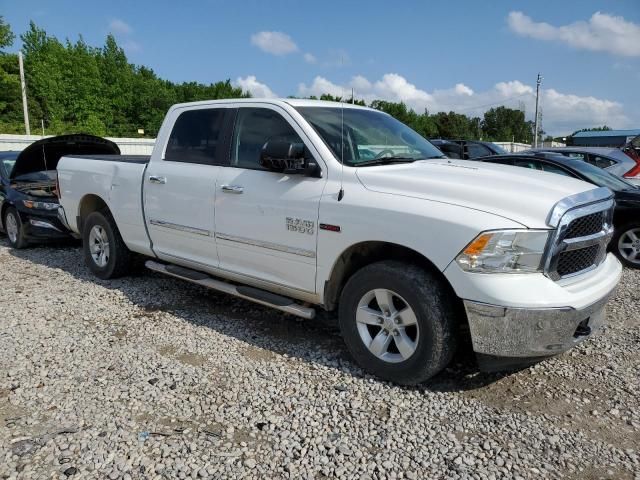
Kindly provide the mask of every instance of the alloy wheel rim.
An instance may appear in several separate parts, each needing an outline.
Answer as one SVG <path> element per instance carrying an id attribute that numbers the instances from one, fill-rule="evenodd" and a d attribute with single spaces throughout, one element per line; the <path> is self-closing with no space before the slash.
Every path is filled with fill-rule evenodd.
<path id="1" fill-rule="evenodd" d="M 110 253 L 109 242 L 107 234 L 104 228 L 100 225 L 96 225 L 91 228 L 89 239 L 89 248 L 92 259 L 97 266 L 103 268 L 108 264 Z"/>
<path id="2" fill-rule="evenodd" d="M 379 359 L 389 363 L 399 363 L 407 360 L 415 353 L 419 340 L 420 330 L 415 313 L 409 304 L 399 294 L 387 289 L 376 289 L 368 292 L 362 297 L 357 307 L 356 316 L 357 328 L 362 341 L 369 351 Z"/>
<path id="3" fill-rule="evenodd" d="M 7 234 L 9 238 L 12 243 L 16 243 L 18 236 L 18 224 L 16 219 L 13 213 L 9 213 L 6 218 L 6 228 Z"/>
<path id="4" fill-rule="evenodd" d="M 618 241 L 618 250 L 621 256 L 628 261 L 635 264 L 640 264 L 640 227 L 634 228 L 628 230 L 621 235 Z"/>

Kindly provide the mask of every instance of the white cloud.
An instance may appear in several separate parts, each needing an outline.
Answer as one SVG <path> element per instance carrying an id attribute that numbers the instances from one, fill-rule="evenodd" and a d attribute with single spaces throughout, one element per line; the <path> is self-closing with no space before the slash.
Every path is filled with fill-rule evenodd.
<path id="1" fill-rule="evenodd" d="M 516 80 L 517 81 L 500 82 L 495 85 L 495 89 L 504 97 L 518 96 L 523 95 L 528 93 L 532 95 L 534 91 L 533 87 L 526 85 L 521 82 Z"/>
<path id="2" fill-rule="evenodd" d="M 303 57 L 305 61 L 306 62 L 310 64 L 315 64 L 317 63 L 317 59 L 313 54 L 306 52 L 308 53 L 304 53 Z"/>
<path id="3" fill-rule="evenodd" d="M 265 52 L 279 56 L 289 54 L 298 51 L 298 47 L 289 35 L 281 32 L 273 31 L 262 31 L 251 35 L 251 43 Z"/>
<path id="4" fill-rule="evenodd" d="M 494 106 L 504 105 L 511 108 L 524 108 L 528 119 L 533 119 L 535 108 L 535 88 L 516 80 L 496 83 L 491 89 L 477 92 L 461 82 L 448 89 L 434 90 L 430 92 L 419 88 L 398 74 L 390 73 L 373 82 L 362 76 L 356 76 L 343 85 L 337 84 L 324 77 L 317 76 L 309 86 L 304 83 L 299 84 L 297 95 L 302 97 L 317 96 L 326 93 L 336 96 L 349 96 L 353 87 L 356 98 L 363 99 L 368 103 L 377 99 L 397 102 L 402 101 L 419 113 L 427 109 L 432 113 L 440 111 L 454 111 L 472 116 L 482 116 L 485 111 Z M 591 96 L 581 96 L 559 92 L 554 89 L 542 89 L 541 106 L 543 113 L 543 129 L 551 134 L 565 134 L 575 129 L 605 124 L 620 128 L 630 126 L 630 121 L 620 103 Z"/>
<path id="5" fill-rule="evenodd" d="M 547 41 L 560 41 L 578 49 L 607 52 L 616 55 L 634 57 L 640 56 L 640 25 L 626 20 L 621 16 L 614 16 L 596 11 L 588 21 L 579 21 L 563 26 L 554 26 L 544 22 L 536 22 L 530 17 L 519 11 L 511 11 L 506 19 L 510 29 L 519 35 Z"/>
<path id="6" fill-rule="evenodd" d="M 122 47 L 125 51 L 126 53 L 131 54 L 138 53 L 142 51 L 142 46 L 137 42 L 133 40 L 129 39 L 127 40 L 126 40 L 122 43 Z"/>
<path id="7" fill-rule="evenodd" d="M 121 19 L 115 18 L 109 24 L 109 28 L 112 33 L 117 34 L 121 34 L 126 35 L 130 34 L 134 31 L 131 26 Z"/>
<path id="8" fill-rule="evenodd" d="M 458 83 L 454 88 L 456 94 L 472 96 L 474 92 L 471 88 L 462 83 Z"/>
<path id="9" fill-rule="evenodd" d="M 256 76 L 252 75 L 248 75 L 246 78 L 238 77 L 235 83 L 241 88 L 245 91 L 249 92 L 253 97 L 260 98 L 276 98 L 279 96 L 273 92 L 266 84 L 262 83 L 257 80 Z"/>
<path id="10" fill-rule="evenodd" d="M 362 91 L 366 91 L 372 88 L 371 82 L 363 76 L 357 75 L 352 78 L 351 82 L 351 86 L 356 92 Z"/>
<path id="11" fill-rule="evenodd" d="M 323 94 L 328 94 L 339 97 L 348 95 L 346 93 L 351 91 L 351 87 L 340 86 L 322 77 L 317 76 L 308 88 L 304 83 L 300 83 L 298 89 L 298 96 L 306 97 L 313 96 L 319 97 Z"/>

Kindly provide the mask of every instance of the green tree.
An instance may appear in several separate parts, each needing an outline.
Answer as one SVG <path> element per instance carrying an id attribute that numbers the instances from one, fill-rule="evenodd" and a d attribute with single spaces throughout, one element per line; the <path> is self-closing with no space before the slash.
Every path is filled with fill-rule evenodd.
<path id="1" fill-rule="evenodd" d="M 438 132 L 438 137 L 442 138 L 457 139 L 476 139 L 479 135 L 479 119 L 472 119 L 463 114 L 459 114 L 451 111 L 449 112 L 437 112 L 434 116 Z"/>
<path id="2" fill-rule="evenodd" d="M 0 53 L 2 49 L 12 46 L 15 36 L 12 31 L 10 25 L 4 21 L 4 17 L 0 16 Z"/>
<path id="3" fill-rule="evenodd" d="M 80 131 L 100 135 L 123 136 L 136 136 L 139 128 L 144 129 L 146 135 L 156 135 L 166 112 L 171 105 L 179 102 L 249 96 L 239 88 L 233 86 L 229 80 L 205 84 L 190 82 L 178 84 L 161 79 L 149 68 L 130 64 L 123 50 L 112 35 L 107 36 L 104 46 L 100 48 L 91 47 L 80 37 L 75 43 L 67 40 L 64 44 L 31 22 L 28 30 L 22 36 L 31 117 L 34 124 L 39 126 L 40 120 L 44 119 L 47 132 L 57 134 Z M 5 131 L 17 131 L 20 125 L 15 112 L 20 112 L 19 83 L 16 91 L 13 65 L 8 62 L 0 61 L 0 86 L 4 87 L 0 93 L 1 128 Z"/>
<path id="4" fill-rule="evenodd" d="M 532 123 L 525 120 L 525 111 L 513 109 L 503 106 L 499 106 L 491 109 L 485 112 L 481 125 L 484 136 L 489 140 L 496 141 L 512 141 L 526 143 L 531 143 L 533 136 Z"/>
<path id="5" fill-rule="evenodd" d="M 23 132 L 21 94 L 18 61 L 17 55 L 3 52 L 2 49 L 11 46 L 15 37 L 11 30 L 10 25 L 5 22 L 2 16 L 0 16 L 0 132 L 13 133 Z"/>
<path id="6" fill-rule="evenodd" d="M 427 138 L 437 136 L 438 132 L 436 123 L 426 110 L 423 114 L 418 114 L 413 110 L 408 108 L 406 104 L 402 102 L 390 102 L 382 100 L 374 100 L 370 105 L 371 107 L 382 111 L 392 116 L 398 120 L 404 123 L 423 136 Z"/>
<path id="7" fill-rule="evenodd" d="M 592 131 L 608 131 L 612 130 L 611 128 L 606 125 L 590 128 L 585 128 L 578 130 L 574 131 L 570 136 L 572 136 L 576 134 L 581 132 Z"/>

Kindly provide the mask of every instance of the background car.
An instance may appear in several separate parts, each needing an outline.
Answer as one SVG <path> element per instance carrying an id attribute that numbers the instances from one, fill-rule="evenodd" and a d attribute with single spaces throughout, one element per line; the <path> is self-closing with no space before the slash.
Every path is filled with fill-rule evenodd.
<path id="1" fill-rule="evenodd" d="M 559 155 L 519 154 L 485 157 L 476 161 L 480 161 L 528 168 L 576 178 L 593 184 L 611 189 L 614 193 L 616 204 L 613 221 L 614 227 L 614 234 L 609 249 L 627 266 L 633 268 L 640 268 L 640 188 L 604 170 L 578 159 Z"/>
<path id="2" fill-rule="evenodd" d="M 601 147 L 559 147 L 557 148 L 545 148 L 531 149 L 521 153 L 551 154 L 555 155 L 559 154 L 568 157 L 584 161 L 590 164 L 603 169 L 635 185 L 640 185 L 640 159 L 635 159 L 619 148 Z"/>
<path id="3" fill-rule="evenodd" d="M 119 148 L 114 142 L 95 136 L 79 134 L 45 138 L 33 143 L 20 152 L 0 152 L 0 231 L 6 233 L 10 245 L 14 248 L 21 249 L 32 243 L 69 238 L 69 232 L 58 217 L 59 202 L 56 184 L 57 176 L 56 168 L 59 160 L 63 155 L 80 154 L 120 154 Z"/>
<path id="4" fill-rule="evenodd" d="M 461 159 L 471 159 L 491 155 L 507 154 L 508 152 L 498 145 L 491 142 L 468 140 L 429 139 L 429 141 L 444 153 L 448 158 Z"/>

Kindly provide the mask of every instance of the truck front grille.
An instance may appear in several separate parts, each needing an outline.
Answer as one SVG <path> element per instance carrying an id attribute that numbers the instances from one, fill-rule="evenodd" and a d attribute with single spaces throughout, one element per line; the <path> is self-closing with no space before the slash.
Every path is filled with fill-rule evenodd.
<path id="1" fill-rule="evenodd" d="M 565 238 L 570 239 L 588 236 L 596 234 L 601 231 L 605 222 L 604 212 L 598 212 L 577 218 L 570 223 L 566 233 Z"/>
<path id="2" fill-rule="evenodd" d="M 554 280 L 558 280 L 580 274 L 597 267 L 605 259 L 607 246 L 613 232 L 612 222 L 613 212 L 613 201 L 607 201 L 576 207 L 567 211 L 561 218 L 549 250 L 545 267 L 545 274 Z"/>
<path id="3" fill-rule="evenodd" d="M 595 265 L 600 249 L 600 245 L 592 245 L 588 247 L 576 250 L 567 251 L 559 254 L 558 258 L 558 262 L 556 270 L 559 276 L 563 277 L 586 270 Z"/>

